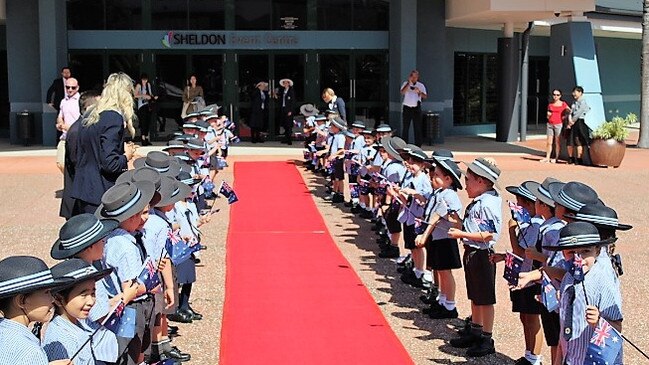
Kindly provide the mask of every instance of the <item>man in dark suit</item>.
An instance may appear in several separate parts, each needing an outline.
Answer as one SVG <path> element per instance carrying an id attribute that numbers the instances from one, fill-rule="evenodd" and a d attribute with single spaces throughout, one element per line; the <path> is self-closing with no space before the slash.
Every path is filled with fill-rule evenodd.
<path id="1" fill-rule="evenodd" d="M 281 80 L 279 85 L 284 86 L 279 95 L 280 109 L 280 116 L 284 129 L 284 137 L 282 143 L 292 145 L 291 136 L 293 125 L 293 111 L 295 107 L 295 95 L 293 87 L 293 80 L 286 78 Z"/>
<path id="2" fill-rule="evenodd" d="M 47 103 L 52 107 L 56 109 L 57 113 L 60 111 L 60 105 L 61 101 L 65 96 L 65 81 L 71 77 L 71 72 L 70 68 L 66 66 L 61 69 L 61 77 L 54 80 L 51 85 L 47 90 L 46 99 Z"/>
<path id="3" fill-rule="evenodd" d="M 268 83 L 262 81 L 256 84 L 256 89 L 252 92 L 251 99 L 251 108 L 249 126 L 251 129 L 251 142 L 256 143 L 258 142 L 263 143 L 261 136 L 261 130 L 263 130 L 266 124 L 266 120 L 268 115 L 268 104 L 269 98 L 268 91 Z"/>

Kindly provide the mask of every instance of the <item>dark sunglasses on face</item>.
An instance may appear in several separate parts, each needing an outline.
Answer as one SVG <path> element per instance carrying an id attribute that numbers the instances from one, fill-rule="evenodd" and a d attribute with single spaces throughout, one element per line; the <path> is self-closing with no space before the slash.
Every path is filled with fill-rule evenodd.
<path id="1" fill-rule="evenodd" d="M 67 89 L 71 89 L 73 90 L 78 88 L 78 86 L 70 86 L 66 85 L 65 88 Z"/>

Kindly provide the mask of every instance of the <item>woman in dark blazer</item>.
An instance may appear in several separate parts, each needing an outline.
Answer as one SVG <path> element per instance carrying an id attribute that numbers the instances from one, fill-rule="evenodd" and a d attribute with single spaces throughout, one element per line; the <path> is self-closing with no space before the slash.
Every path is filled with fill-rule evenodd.
<path id="1" fill-rule="evenodd" d="M 291 136 L 293 125 L 293 111 L 295 107 L 295 95 L 293 87 L 293 81 L 287 78 L 280 80 L 280 83 L 283 87 L 279 94 L 279 98 L 281 119 L 284 129 L 284 137 L 281 143 L 292 145 Z"/>
<path id="2" fill-rule="evenodd" d="M 262 82 L 257 83 L 256 88 L 252 93 L 251 98 L 251 106 L 250 119 L 248 124 L 251 129 L 251 143 L 264 142 L 261 138 L 261 132 L 266 126 L 266 120 L 268 113 L 269 97 L 267 89 L 268 89 L 268 83 L 262 81 Z"/>
<path id="3" fill-rule="evenodd" d="M 136 148 L 133 143 L 124 144 L 124 135 L 126 128 L 133 137 L 135 133 L 133 126 L 134 110 L 133 94 L 134 90 L 133 81 L 128 75 L 122 73 L 110 74 L 103 91 L 102 95 L 96 106 L 89 114 L 88 118 L 83 120 L 83 125 L 79 131 L 77 143 L 77 161 L 71 195 L 76 200 L 74 215 L 85 213 L 94 213 L 101 202 L 101 198 L 105 191 L 114 185 L 117 178 L 120 174 L 128 169 L 128 161 L 133 158 Z"/>
<path id="4" fill-rule="evenodd" d="M 346 115 L 346 108 L 344 100 L 340 97 L 336 95 L 332 88 L 325 88 L 322 93 L 322 98 L 326 105 L 326 109 L 333 110 L 339 113 L 341 119 L 347 122 Z"/>

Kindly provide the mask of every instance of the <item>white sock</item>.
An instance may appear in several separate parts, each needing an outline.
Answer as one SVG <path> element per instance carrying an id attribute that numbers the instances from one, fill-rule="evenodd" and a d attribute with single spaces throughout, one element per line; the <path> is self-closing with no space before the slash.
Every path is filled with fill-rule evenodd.
<path id="1" fill-rule="evenodd" d="M 445 300 L 442 304 L 445 308 L 446 309 L 450 311 L 454 309 L 455 309 L 455 301 L 453 301 Z"/>
<path id="2" fill-rule="evenodd" d="M 541 363 L 541 355 L 535 355 L 528 351 L 526 351 L 526 353 L 525 357 L 528 361 L 534 365 L 540 365 Z"/>
<path id="3" fill-rule="evenodd" d="M 358 198 L 352 198 L 352 202 L 355 204 L 358 204 L 359 200 Z"/>
<path id="4" fill-rule="evenodd" d="M 419 278 L 421 278 L 423 274 L 424 276 L 424 271 L 416 268 L 414 268 L 414 272 L 416 277 Z"/>
<path id="5" fill-rule="evenodd" d="M 366 206 L 364 202 L 360 202 L 359 205 L 362 209 L 366 209 Z"/>

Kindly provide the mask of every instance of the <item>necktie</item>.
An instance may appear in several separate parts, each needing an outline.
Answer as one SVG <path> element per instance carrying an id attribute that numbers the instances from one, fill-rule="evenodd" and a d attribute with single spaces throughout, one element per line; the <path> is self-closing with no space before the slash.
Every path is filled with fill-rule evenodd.
<path id="1" fill-rule="evenodd" d="M 564 329 L 563 336 L 566 341 L 570 341 L 572 336 L 573 322 L 573 309 L 575 297 L 575 288 L 573 284 L 566 289 L 565 293 L 568 304 L 565 311 L 564 320 Z"/>
<path id="2" fill-rule="evenodd" d="M 143 236 L 142 232 L 136 232 L 134 235 L 136 242 L 136 244 L 139 250 L 141 259 L 143 263 L 146 259 L 147 255 L 145 246 L 144 246 L 142 238 Z"/>

